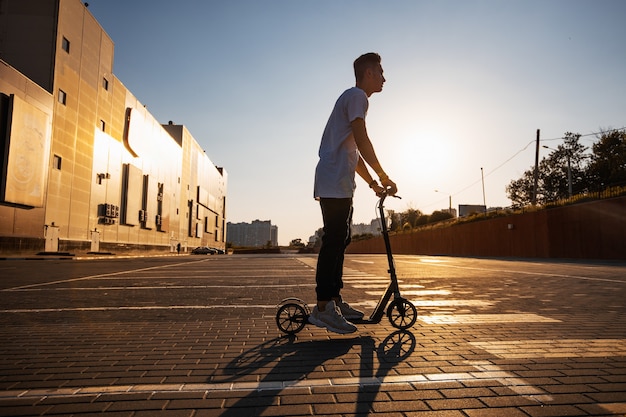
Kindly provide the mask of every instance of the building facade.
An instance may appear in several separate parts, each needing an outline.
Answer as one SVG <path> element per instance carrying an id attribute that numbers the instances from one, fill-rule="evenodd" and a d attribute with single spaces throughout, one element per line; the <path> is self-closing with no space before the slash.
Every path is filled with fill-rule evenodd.
<path id="1" fill-rule="evenodd" d="M 262 220 L 255 220 L 250 223 L 243 222 L 237 223 L 227 223 L 228 237 L 228 243 L 238 247 L 253 247 L 278 246 L 278 230 L 277 226 L 271 224 L 270 220 L 260 221 Z"/>
<path id="2" fill-rule="evenodd" d="M 0 0 L 0 114 L 0 144 L 2 177 L 0 185 L 0 252 L 63 251 L 86 249 L 94 252 L 131 249 L 173 251 L 179 242 L 184 248 L 204 245 L 225 248 L 227 174 L 223 168 L 216 167 L 187 129 L 181 125 L 159 123 L 113 73 L 114 43 L 80 0 Z"/>

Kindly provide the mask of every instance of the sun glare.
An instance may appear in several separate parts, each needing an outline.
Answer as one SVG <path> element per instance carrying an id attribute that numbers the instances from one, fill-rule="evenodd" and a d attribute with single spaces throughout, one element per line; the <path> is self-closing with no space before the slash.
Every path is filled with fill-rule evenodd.
<path id="1" fill-rule="evenodd" d="M 399 142 L 399 146 L 395 147 L 395 154 L 391 156 L 394 171 L 398 177 L 404 177 L 405 180 L 416 177 L 423 178 L 429 178 L 436 183 L 435 178 L 444 176 L 451 168 L 453 154 L 447 142 L 432 134 L 428 134 L 420 137 L 414 136 L 410 137 L 406 137 Z"/>

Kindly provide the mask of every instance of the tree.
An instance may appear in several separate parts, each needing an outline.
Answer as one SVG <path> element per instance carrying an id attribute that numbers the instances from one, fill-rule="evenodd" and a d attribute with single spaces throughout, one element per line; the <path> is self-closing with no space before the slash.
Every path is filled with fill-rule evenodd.
<path id="1" fill-rule="evenodd" d="M 511 181 L 506 187 L 506 192 L 509 199 L 510 199 L 514 206 L 522 206 L 531 203 L 533 198 L 534 178 L 533 170 L 528 170 L 524 172 L 522 177 L 516 180 Z"/>
<path id="2" fill-rule="evenodd" d="M 542 189 L 546 195 L 546 201 L 570 198 L 570 189 L 574 195 L 588 191 L 591 185 L 586 174 L 586 166 L 588 159 L 586 152 L 588 148 L 579 143 L 581 135 L 567 132 L 564 137 L 564 143 L 560 145 L 548 156 L 547 160 L 548 164 L 545 168 L 543 183 Z"/>
<path id="3" fill-rule="evenodd" d="M 626 184 L 626 131 L 620 131 L 614 130 L 607 132 L 601 132 L 598 142 L 593 144 L 591 160 L 588 167 L 588 176 L 594 188 L 598 189 L 604 186 L 617 185 L 622 185 Z"/>
<path id="4" fill-rule="evenodd" d="M 429 222 L 430 216 L 423 214 L 419 216 L 416 221 L 415 226 L 421 226 L 425 225 Z"/>
<path id="5" fill-rule="evenodd" d="M 439 211 L 435 211 L 430 215 L 429 220 L 430 223 L 433 223 L 453 218 L 453 215 L 448 211 L 450 210 L 437 210 Z"/>
<path id="6" fill-rule="evenodd" d="M 566 132 L 564 136 L 564 143 L 555 147 L 549 155 L 540 161 L 538 171 L 537 203 L 542 204 L 560 199 L 569 198 L 570 177 L 573 193 L 587 192 L 591 185 L 585 173 L 588 156 L 585 153 L 587 148 L 578 142 L 582 135 Z M 514 205 L 526 205 L 532 202 L 534 183 L 534 167 L 524 172 L 522 178 L 512 181 L 506 188 L 507 195 Z"/>
<path id="7" fill-rule="evenodd" d="M 322 243 L 322 236 L 324 235 L 323 228 L 318 228 L 315 233 L 315 237 L 314 244 L 313 243 L 314 248 L 320 248 Z"/>
<path id="8" fill-rule="evenodd" d="M 415 226 L 419 217 L 423 214 L 420 210 L 412 208 L 408 208 L 408 209 L 400 214 L 400 218 L 401 218 L 400 222 L 403 226 L 408 225 L 410 229 Z"/>
<path id="9" fill-rule="evenodd" d="M 306 246 L 302 241 L 302 239 L 298 238 L 296 239 L 294 239 L 290 242 L 289 247 L 298 248 L 302 248 Z"/>
<path id="10" fill-rule="evenodd" d="M 401 214 L 397 214 L 394 210 L 387 210 L 387 215 L 386 217 L 388 221 L 387 226 L 388 224 L 388 230 L 394 231 L 396 230 L 400 230 L 402 225 L 401 218 Z"/>

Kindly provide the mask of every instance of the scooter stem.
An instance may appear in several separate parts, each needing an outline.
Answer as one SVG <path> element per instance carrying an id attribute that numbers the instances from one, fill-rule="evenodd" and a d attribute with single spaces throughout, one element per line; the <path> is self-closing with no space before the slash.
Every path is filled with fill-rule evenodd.
<path id="1" fill-rule="evenodd" d="M 381 194 L 378 204 L 379 213 L 381 221 L 381 230 L 385 245 L 389 268 L 388 272 L 390 275 L 390 281 L 389 285 L 380 299 L 374 311 L 369 319 L 369 323 L 378 323 L 384 315 L 386 306 L 393 295 L 394 299 L 401 298 L 391 248 L 389 237 L 389 232 L 384 211 L 384 201 L 387 196 L 387 192 Z"/>
<path id="2" fill-rule="evenodd" d="M 396 297 L 400 297 L 399 288 L 398 286 L 396 272 L 391 247 L 389 236 L 389 232 L 385 215 L 384 208 L 384 201 L 387 196 L 387 193 L 385 193 L 380 196 L 380 199 L 378 205 L 379 212 L 382 224 L 381 229 L 385 246 L 389 269 L 388 269 L 391 279 L 390 288 L 393 292 Z M 399 198 L 401 197 L 395 196 L 393 196 Z"/>

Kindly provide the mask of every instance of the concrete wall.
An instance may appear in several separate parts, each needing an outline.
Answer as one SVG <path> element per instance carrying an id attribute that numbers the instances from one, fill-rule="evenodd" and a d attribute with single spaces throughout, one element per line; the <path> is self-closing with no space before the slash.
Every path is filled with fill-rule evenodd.
<path id="1" fill-rule="evenodd" d="M 512 257 L 537 258 L 556 258 L 626 260 L 626 196 L 584 203 L 509 216 L 438 228 L 424 229 L 408 233 L 395 234 L 390 237 L 393 254 L 447 255 L 460 256 Z M 381 236 L 371 239 L 352 243 L 347 250 L 348 253 L 384 253 L 384 244 Z"/>

